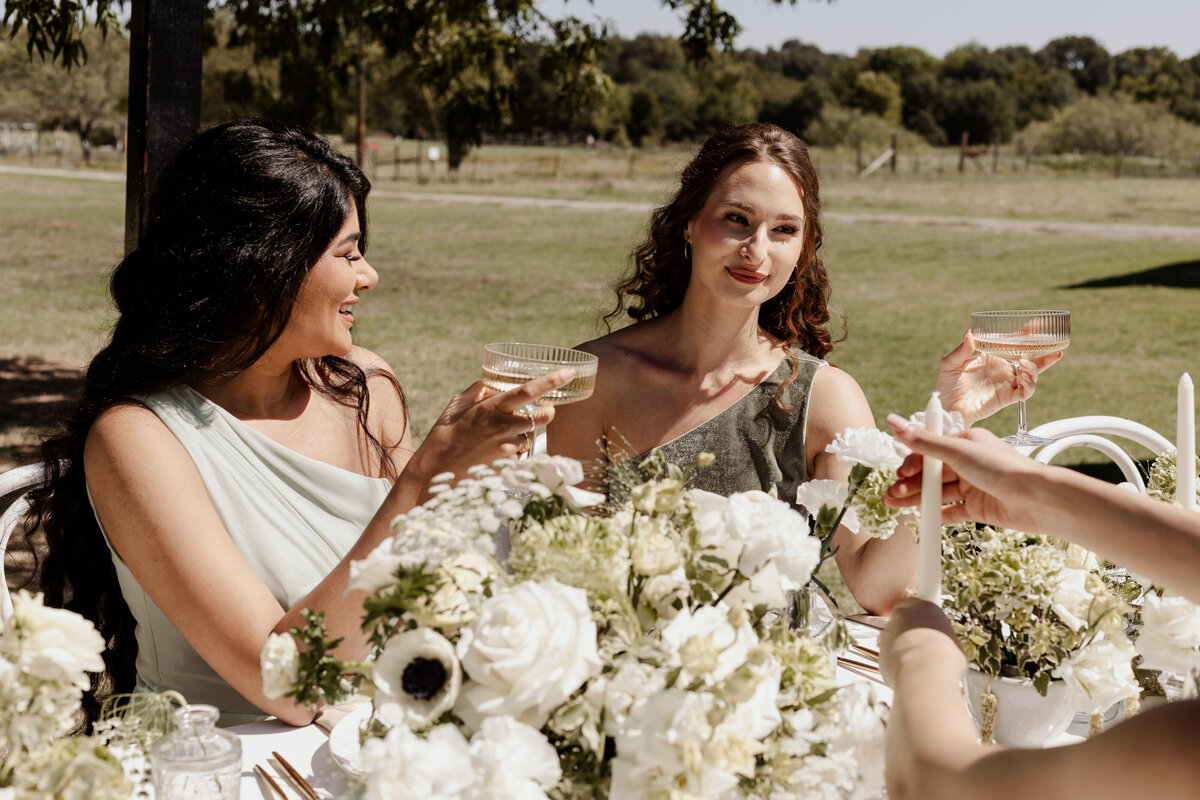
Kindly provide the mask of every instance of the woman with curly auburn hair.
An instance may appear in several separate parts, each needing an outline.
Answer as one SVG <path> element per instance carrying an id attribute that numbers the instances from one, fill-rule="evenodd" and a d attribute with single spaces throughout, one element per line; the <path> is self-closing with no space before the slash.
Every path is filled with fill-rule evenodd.
<path id="1" fill-rule="evenodd" d="M 847 427 L 875 427 L 870 407 L 854 378 L 823 361 L 837 340 L 830 330 L 829 281 L 818 251 L 822 243 L 818 178 L 803 141 L 773 124 L 749 123 L 714 132 L 682 172 L 675 197 L 652 213 L 645 240 L 632 251 L 630 272 L 615 285 L 617 302 L 606 323 L 626 315 L 635 322 L 579 347 L 600 357 L 596 392 L 586 401 L 560 407 L 548 438 L 549 451 L 603 464 L 602 475 L 620 462 L 639 462 L 658 449 L 669 463 L 690 464 L 701 451 L 716 454 L 716 465 L 693 472 L 694 486 L 724 495 L 754 489 L 774 492 L 793 503 L 798 485 L 812 479 L 847 480 L 849 470 L 824 449 Z M 915 575 L 916 549 L 911 534 L 873 540 L 842 529 L 836 534 L 837 562 L 856 600 L 870 611 L 885 613 L 904 595 Z M 1033 391 L 1036 373 L 1056 356 L 1016 373 L 1001 359 L 974 353 L 969 338 L 942 361 L 938 384 L 947 408 L 961 411 L 968 424 Z"/>

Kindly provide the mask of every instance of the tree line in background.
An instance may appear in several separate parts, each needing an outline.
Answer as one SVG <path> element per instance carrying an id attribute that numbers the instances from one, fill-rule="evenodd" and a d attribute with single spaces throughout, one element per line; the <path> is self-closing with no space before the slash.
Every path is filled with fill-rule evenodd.
<path id="1" fill-rule="evenodd" d="M 349 136 L 354 129 L 361 75 L 367 123 L 372 130 L 448 141 L 452 165 L 486 134 L 530 139 L 588 136 L 624 147 L 699 140 L 722 124 L 758 119 L 796 130 L 817 146 L 882 145 L 897 131 L 907 144 L 956 145 L 964 132 L 974 144 L 1009 142 L 1016 136 L 1044 152 L 1079 152 L 1195 158 L 1200 150 L 1200 53 L 1184 59 L 1165 48 L 1135 48 L 1112 55 L 1090 37 L 1062 37 L 1035 51 L 1022 45 L 990 49 L 970 43 L 937 58 L 916 47 L 866 48 L 851 56 L 823 52 L 817 45 L 791 40 L 765 51 L 714 48 L 732 41 L 732 33 L 711 18 L 703 35 L 616 37 L 586 26 L 564 27 L 548 39 L 494 34 L 457 25 L 454 45 L 391 47 L 396 37 L 436 35 L 430 22 L 365 36 L 334 19 L 301 19 L 293 4 L 264 4 L 237 0 L 215 4 L 206 24 L 202 107 L 205 123 L 247 115 L 267 116 Z M 118 133 L 125 106 L 127 42 L 119 29 L 102 38 L 94 29 L 82 32 L 89 58 L 69 71 L 28 56 L 22 44 L 0 32 L 0 119 L 63 127 L 99 144 Z"/>

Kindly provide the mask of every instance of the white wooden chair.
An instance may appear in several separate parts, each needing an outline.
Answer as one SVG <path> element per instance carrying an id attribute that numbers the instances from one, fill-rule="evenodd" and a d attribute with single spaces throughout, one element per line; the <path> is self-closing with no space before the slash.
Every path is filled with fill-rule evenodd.
<path id="1" fill-rule="evenodd" d="M 1116 442 L 1112 438 L 1122 438 L 1143 446 L 1155 456 L 1173 448 L 1171 442 L 1148 426 L 1120 417 L 1100 415 L 1093 415 L 1060 419 L 1042 424 L 1031 430 L 1032 434 L 1054 439 L 1054 443 L 1038 447 L 1023 447 L 1017 449 L 1042 463 L 1049 463 L 1061 452 L 1074 447 L 1087 447 L 1105 454 L 1117 465 L 1126 481 L 1133 488 L 1145 494 L 1146 486 L 1136 462 L 1127 449 Z"/>
<path id="2" fill-rule="evenodd" d="M 0 619 L 7 620 L 14 611 L 4 572 L 5 555 L 11 535 L 30 507 L 30 502 L 27 494 L 28 490 L 43 480 L 45 471 L 43 462 L 10 469 L 0 475 L 0 499 L 15 493 L 20 493 L 0 517 Z"/>

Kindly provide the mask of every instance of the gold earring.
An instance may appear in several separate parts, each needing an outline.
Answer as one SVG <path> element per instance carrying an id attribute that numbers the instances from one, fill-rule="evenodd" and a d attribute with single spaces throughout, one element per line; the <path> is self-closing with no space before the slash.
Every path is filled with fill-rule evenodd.
<path id="1" fill-rule="evenodd" d="M 690 263 L 692 258 L 690 243 L 689 241 L 685 239 L 683 245 L 683 256 L 685 261 Z"/>

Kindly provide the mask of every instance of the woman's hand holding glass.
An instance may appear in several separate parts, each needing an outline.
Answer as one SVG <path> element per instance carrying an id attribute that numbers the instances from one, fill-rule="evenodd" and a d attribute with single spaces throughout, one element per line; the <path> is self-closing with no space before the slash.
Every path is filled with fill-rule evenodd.
<path id="1" fill-rule="evenodd" d="M 941 395 L 941 401 L 944 409 L 961 412 L 967 427 L 1011 404 L 1031 397 L 1035 390 L 1038 374 L 1057 362 L 1064 354 L 1060 351 L 1033 359 L 1022 359 L 1019 363 L 1020 369 L 1014 370 L 1013 363 L 997 356 L 977 351 L 972 334 L 968 330 L 961 344 L 941 359 L 935 388 Z"/>
<path id="2" fill-rule="evenodd" d="M 530 431 L 549 423 L 554 417 L 554 406 L 536 403 L 542 395 L 569 384 L 575 376 L 574 370 L 565 368 L 530 380 L 525 384 L 501 393 L 494 393 L 481 382 L 477 382 L 451 400 L 412 458 L 419 470 L 429 463 L 428 477 L 446 471 L 462 477 L 471 466 L 517 455 L 528 447 Z"/>

